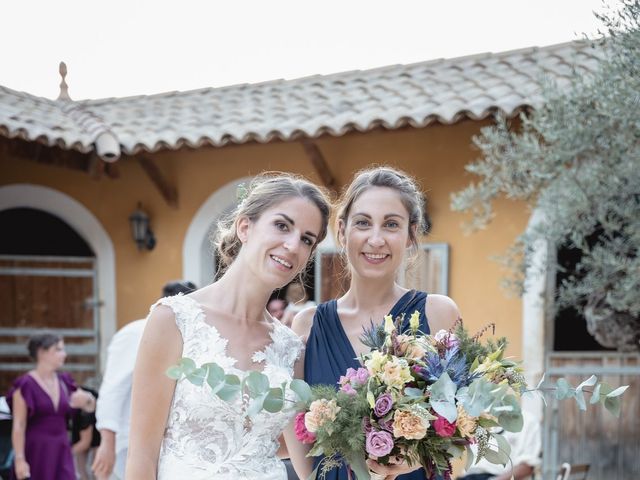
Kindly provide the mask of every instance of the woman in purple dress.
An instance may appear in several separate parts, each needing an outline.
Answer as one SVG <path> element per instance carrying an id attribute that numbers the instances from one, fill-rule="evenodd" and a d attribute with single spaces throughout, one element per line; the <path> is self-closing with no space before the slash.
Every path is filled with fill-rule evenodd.
<path id="1" fill-rule="evenodd" d="M 64 363 L 66 355 L 62 338 L 52 333 L 43 333 L 31 337 L 28 343 L 29 354 L 36 362 L 36 368 L 17 378 L 6 396 L 13 415 L 12 444 L 15 454 L 13 478 L 20 480 L 30 478 L 37 480 L 75 480 L 76 478 L 67 426 L 67 417 L 77 408 L 92 412 L 95 408 L 95 398 L 89 393 L 78 388 L 69 374 L 58 372 Z"/>

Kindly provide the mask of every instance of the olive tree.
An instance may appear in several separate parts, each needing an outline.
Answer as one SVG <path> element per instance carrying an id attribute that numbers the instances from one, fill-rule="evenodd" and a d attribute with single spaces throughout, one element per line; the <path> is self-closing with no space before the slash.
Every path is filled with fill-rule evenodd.
<path id="1" fill-rule="evenodd" d="M 492 202 L 499 196 L 523 200 L 543 213 L 544 220 L 520 236 L 505 257 L 513 274 L 509 279 L 511 284 L 524 288 L 524 271 L 530 263 L 533 247 L 542 240 L 555 247 L 567 246 L 581 250 L 581 257 L 574 271 L 569 273 L 556 292 L 558 307 L 575 307 L 585 316 L 589 332 L 604 346 L 627 350 L 640 349 L 640 4 L 640 0 L 624 0 L 618 10 L 598 15 L 604 27 L 598 39 L 588 40 L 601 54 L 598 68 L 588 74 L 575 69 L 569 85 L 560 86 L 547 80 L 543 81 L 541 106 L 513 121 L 499 117 L 494 125 L 484 128 L 473 141 L 481 152 L 480 158 L 465 168 L 481 178 L 451 197 L 453 210 L 471 212 L 470 228 L 484 228 L 493 217 Z"/>

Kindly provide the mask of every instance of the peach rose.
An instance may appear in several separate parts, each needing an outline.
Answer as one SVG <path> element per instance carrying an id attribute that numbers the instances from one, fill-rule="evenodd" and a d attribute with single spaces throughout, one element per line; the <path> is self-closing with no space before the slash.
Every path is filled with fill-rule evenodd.
<path id="1" fill-rule="evenodd" d="M 316 400 L 311 403 L 308 411 L 305 416 L 305 425 L 308 431 L 314 433 L 326 423 L 334 421 L 341 408 L 337 406 L 335 398 L 331 400 L 322 399 Z"/>
<path id="2" fill-rule="evenodd" d="M 426 351 L 420 343 L 413 338 L 413 336 L 403 334 L 397 336 L 397 340 L 399 344 L 399 354 L 414 360 L 423 358 L 426 354 Z"/>
<path id="3" fill-rule="evenodd" d="M 394 415 L 393 432 L 394 436 L 397 438 L 403 437 L 409 439 L 421 439 L 425 437 L 429 425 L 429 421 L 419 416 L 407 411 L 397 410 Z"/>

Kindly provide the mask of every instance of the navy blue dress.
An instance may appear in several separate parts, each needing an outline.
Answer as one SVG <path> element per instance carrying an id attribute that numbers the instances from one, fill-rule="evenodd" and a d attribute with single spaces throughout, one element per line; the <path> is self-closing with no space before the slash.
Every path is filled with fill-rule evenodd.
<path id="1" fill-rule="evenodd" d="M 311 385 L 320 384 L 337 385 L 340 376 L 344 374 L 349 367 L 356 369 L 362 366 L 356 358 L 356 354 L 339 319 L 336 300 L 332 300 L 325 303 L 318 305 L 307 342 L 305 354 L 304 373 L 305 381 Z M 405 313 L 405 322 L 403 326 L 403 331 L 408 328 L 410 315 L 417 309 L 421 315 L 420 330 L 426 334 L 430 333 L 425 313 L 425 301 L 427 296 L 425 292 L 410 290 L 403 295 L 393 307 L 390 312 L 394 319 L 401 314 Z M 344 480 L 348 478 L 346 467 L 344 465 L 338 469 L 334 469 L 326 475 L 326 480 Z M 399 476 L 400 480 L 426 480 L 425 470 L 421 469 L 412 473 Z M 315 468 L 322 458 L 317 458 L 314 464 Z"/>

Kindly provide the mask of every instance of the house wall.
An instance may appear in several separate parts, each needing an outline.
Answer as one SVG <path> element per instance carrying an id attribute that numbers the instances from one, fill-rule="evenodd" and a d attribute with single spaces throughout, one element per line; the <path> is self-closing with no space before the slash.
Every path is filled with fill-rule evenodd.
<path id="1" fill-rule="evenodd" d="M 179 209 L 169 208 L 135 159 L 119 160 L 120 178 L 95 180 L 81 172 L 5 156 L 0 159 L 0 185 L 27 183 L 51 187 L 72 197 L 93 213 L 111 238 L 115 249 L 117 319 L 118 327 L 147 314 L 149 305 L 157 298 L 164 281 L 182 277 L 182 246 L 187 229 L 195 213 L 211 194 L 230 181 L 266 170 L 283 170 L 303 174 L 315 181 L 319 181 L 300 143 L 275 142 L 267 145 L 254 144 L 217 148 L 185 149 L 146 155 L 155 161 L 166 177 L 176 184 L 179 196 Z M 480 130 L 481 122 L 465 121 L 452 126 L 436 125 L 425 128 L 350 134 L 342 137 L 322 137 L 317 143 L 339 185 L 347 183 L 354 171 L 372 164 L 390 164 L 411 172 L 421 182 L 427 195 L 433 228 L 427 241 L 449 243 L 450 249 L 449 294 L 458 304 L 469 327 L 473 330 L 493 321 L 498 325 L 497 334 L 509 337 L 511 342 L 510 354 L 521 354 L 521 303 L 519 299 L 507 298 L 499 285 L 503 271 L 490 257 L 501 253 L 526 226 L 529 215 L 522 203 L 503 200 L 496 203 L 496 218 L 488 229 L 466 237 L 460 226 L 465 217 L 449 210 L 450 193 L 461 189 L 474 179 L 463 167 L 477 156 L 470 138 Z M 131 238 L 128 218 L 139 200 L 150 215 L 158 243 L 152 252 L 139 252 Z"/>

